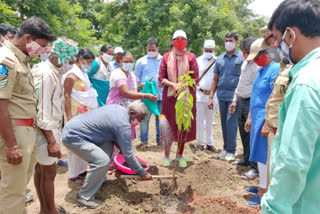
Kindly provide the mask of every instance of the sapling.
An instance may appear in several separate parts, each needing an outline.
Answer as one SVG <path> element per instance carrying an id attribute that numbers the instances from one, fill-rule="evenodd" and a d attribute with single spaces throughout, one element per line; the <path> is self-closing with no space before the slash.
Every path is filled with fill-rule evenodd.
<path id="1" fill-rule="evenodd" d="M 186 141 L 188 133 L 190 130 L 191 126 L 191 122 L 194 118 L 192 111 L 194 98 L 190 92 L 189 87 L 194 88 L 194 79 L 189 75 L 195 72 L 193 71 L 189 71 L 188 74 L 185 74 L 179 77 L 178 80 L 179 87 L 175 96 L 177 99 L 175 106 L 176 116 L 176 121 L 178 128 L 178 148 L 176 152 L 176 157 L 174 163 L 173 175 L 171 189 L 171 196 L 172 194 L 174 185 L 178 159 L 180 147 L 181 147 L 184 141 Z"/>

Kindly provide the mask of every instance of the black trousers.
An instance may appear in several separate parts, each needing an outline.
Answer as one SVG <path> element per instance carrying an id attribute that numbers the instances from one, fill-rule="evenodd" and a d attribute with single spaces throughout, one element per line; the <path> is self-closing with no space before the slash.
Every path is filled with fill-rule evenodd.
<path id="1" fill-rule="evenodd" d="M 241 139 L 243 147 L 244 155 L 244 159 L 247 163 L 248 161 L 250 166 L 250 168 L 257 170 L 257 163 L 255 162 L 249 162 L 250 151 L 250 133 L 247 133 L 244 129 L 245 124 L 248 117 L 248 114 L 250 110 L 250 97 L 249 99 L 245 99 L 241 100 L 238 101 L 238 123 Z"/>

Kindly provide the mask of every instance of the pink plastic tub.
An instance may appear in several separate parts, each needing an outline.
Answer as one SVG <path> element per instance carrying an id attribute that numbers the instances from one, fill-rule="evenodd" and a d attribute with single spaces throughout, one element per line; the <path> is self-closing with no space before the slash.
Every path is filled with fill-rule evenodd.
<path id="1" fill-rule="evenodd" d="M 134 175 L 135 173 L 134 171 L 129 168 L 125 166 L 122 165 L 126 162 L 126 161 L 123 155 L 121 154 L 114 156 L 114 161 L 118 169 L 127 174 L 129 174 Z M 146 166 L 145 170 L 147 171 L 149 168 L 150 167 L 148 163 L 143 159 L 137 156 L 136 157 L 138 160 L 139 161 L 143 162 Z"/>

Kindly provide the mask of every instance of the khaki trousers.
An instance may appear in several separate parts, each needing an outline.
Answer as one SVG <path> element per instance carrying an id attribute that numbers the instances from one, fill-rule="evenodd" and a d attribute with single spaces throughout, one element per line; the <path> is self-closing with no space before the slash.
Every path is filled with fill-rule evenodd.
<path id="1" fill-rule="evenodd" d="M 36 156 L 37 140 L 36 129 L 35 127 L 19 126 L 12 125 L 15 137 L 18 145 L 23 152 L 23 157 L 21 165 L 12 165 L 7 162 L 6 153 L 6 146 L 1 136 L 0 139 L 0 166 L 2 177 L 0 183 L 0 214 L 21 214 L 26 213 L 25 204 L 25 196 L 27 185 L 31 178 L 36 162 Z"/>
<path id="2" fill-rule="evenodd" d="M 268 150 L 267 165 L 267 187 L 269 186 L 270 182 L 270 159 L 271 147 L 273 140 L 275 136 L 272 130 L 269 132 L 268 139 Z"/>

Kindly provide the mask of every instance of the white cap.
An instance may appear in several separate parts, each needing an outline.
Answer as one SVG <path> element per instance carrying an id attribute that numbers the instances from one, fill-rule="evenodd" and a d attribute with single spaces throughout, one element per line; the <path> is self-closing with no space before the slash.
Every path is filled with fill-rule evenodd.
<path id="1" fill-rule="evenodd" d="M 210 48 L 215 48 L 215 41 L 213 40 L 205 40 L 204 44 L 204 48 L 209 48 L 212 49 Z"/>
<path id="2" fill-rule="evenodd" d="M 187 37 L 186 33 L 182 30 L 179 30 L 175 31 L 175 32 L 172 39 L 174 39 L 180 36 L 185 38 L 186 40 L 187 38 Z"/>
<path id="3" fill-rule="evenodd" d="M 120 47 L 116 47 L 114 50 L 114 51 L 115 54 L 119 53 L 123 53 L 123 49 Z"/>

